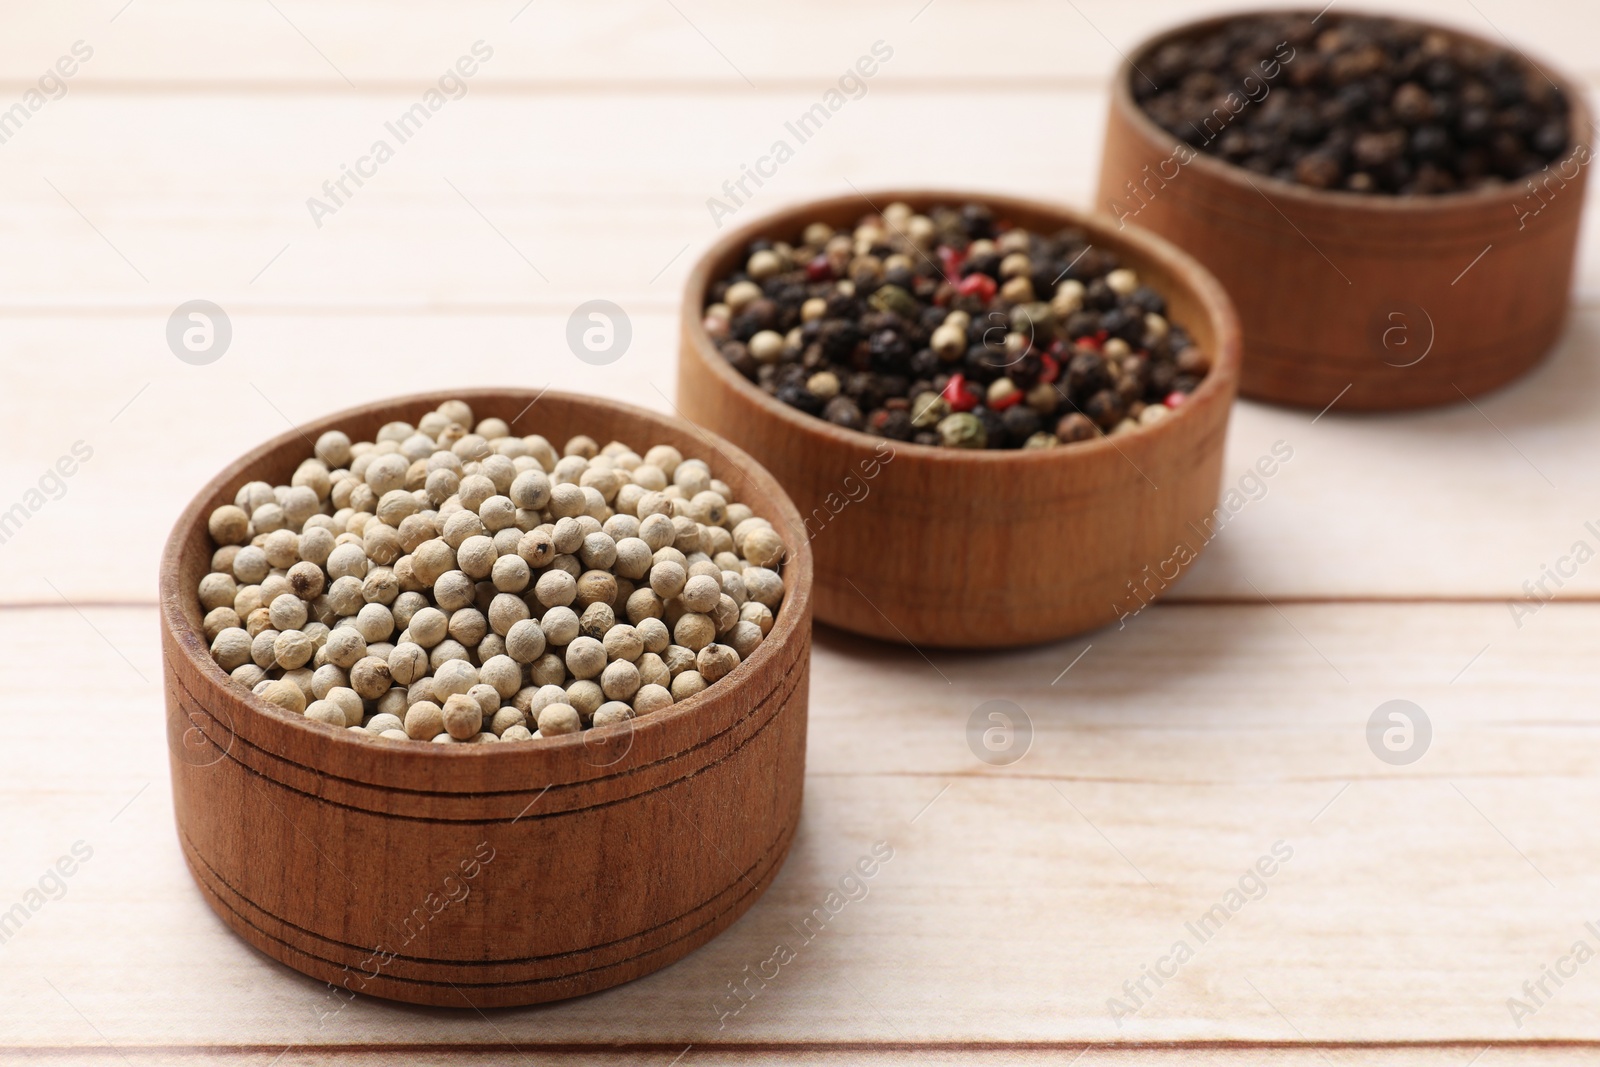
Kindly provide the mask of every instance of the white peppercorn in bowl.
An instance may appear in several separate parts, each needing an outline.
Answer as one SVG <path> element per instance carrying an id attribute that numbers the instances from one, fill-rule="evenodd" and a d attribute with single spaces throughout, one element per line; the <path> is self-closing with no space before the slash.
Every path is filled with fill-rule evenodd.
<path id="1" fill-rule="evenodd" d="M 178 825 L 186 860 L 209 902 L 235 931 L 276 960 L 354 991 L 426 1004 L 460 1004 L 457 986 L 481 1006 L 531 1003 L 588 993 L 658 969 L 715 935 L 753 903 L 783 863 L 798 818 L 803 771 L 810 635 L 811 558 L 796 511 L 771 476 L 736 447 L 674 419 L 601 399 L 509 389 L 406 397 L 343 412 L 279 437 L 234 462 L 207 486 L 178 521 L 163 558 L 161 592 L 169 739 Z M 716 682 L 671 704 L 640 707 L 636 718 L 599 706 L 592 730 L 516 743 L 433 745 L 366 735 L 311 717 L 300 686 L 282 679 L 259 696 L 234 683 L 213 658 L 205 627 L 213 553 L 208 520 L 249 482 L 285 483 L 329 429 L 371 440 L 386 423 L 411 423 L 457 397 L 479 418 L 504 419 L 516 432 L 668 446 L 705 460 L 710 473 L 771 524 L 782 559 L 783 597 L 766 637 L 728 671 L 722 656 L 706 658 Z M 419 925 L 401 923 L 423 900 L 448 901 Z M 379 704 L 368 726 L 394 727 Z"/>
<path id="2" fill-rule="evenodd" d="M 797 204 L 728 232 L 701 256 L 686 282 L 681 313 L 678 405 L 689 420 L 733 439 L 773 471 L 798 506 L 817 560 L 816 615 L 826 623 L 887 641 L 955 648 L 1014 646 L 1057 639 L 1114 622 L 1165 591 L 1205 547 L 1207 523 L 1214 528 L 1228 416 L 1238 387 L 1240 331 L 1228 294 L 1193 258 L 1161 239 L 1105 216 L 1035 201 L 966 191 L 878 190 Z M 879 210 L 905 209 L 914 218 L 939 206 L 982 204 L 998 219 L 1043 235 L 1074 228 L 1093 247 L 1112 254 L 1166 300 L 1172 323 L 1182 325 L 1209 360 L 1203 380 L 1169 416 L 1131 431 L 1042 448 L 974 449 L 941 447 L 897 440 L 835 425 L 775 399 L 733 367 L 704 323 L 710 287 L 745 262 L 752 241 L 794 242 L 813 223 L 846 232 Z"/>

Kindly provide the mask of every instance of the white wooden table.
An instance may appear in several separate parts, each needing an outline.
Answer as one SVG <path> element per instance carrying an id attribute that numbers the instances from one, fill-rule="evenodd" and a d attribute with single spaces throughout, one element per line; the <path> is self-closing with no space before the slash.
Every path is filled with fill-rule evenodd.
<path id="1" fill-rule="evenodd" d="M 860 1062 L 1347 1064 L 1581 1063 L 1600 1053 L 1600 962 L 1568 960 L 1533 1012 L 1507 1006 L 1582 941 L 1600 952 L 1600 561 L 1584 565 L 1532 613 L 1523 588 L 1581 540 L 1600 549 L 1600 394 L 1600 242 L 1586 238 L 1572 324 L 1548 362 L 1520 384 L 1469 406 L 1377 419 L 1239 405 L 1229 440 L 1230 481 L 1280 439 L 1295 453 L 1167 601 L 1119 629 L 1012 654 L 933 657 L 818 631 L 805 817 L 793 855 L 769 894 L 729 932 L 680 963 L 635 984 L 565 1004 L 484 1014 L 332 1000 L 321 986 L 247 949 L 208 911 L 184 869 L 172 828 L 153 592 L 158 548 L 183 502 L 226 460 L 298 419 L 401 391 L 496 383 L 596 391 L 665 410 L 674 385 L 674 305 L 689 262 L 717 231 L 704 203 L 877 41 L 894 51 L 868 85 L 740 209 L 740 218 L 816 194 L 900 183 L 995 189 L 1087 203 L 1098 155 L 1106 79 L 1122 51 L 1153 29 L 1212 6 L 1168 0 L 741 4 L 720 0 L 643 0 L 606 6 L 489 0 L 423 6 L 356 0 L 100 0 L 10 11 L 0 45 L 0 114 L 81 41 L 93 52 L 0 145 L 0 512 L 25 502 L 29 517 L 0 544 L 0 914 L 21 903 L 28 918 L 0 943 L 0 1063 L 359 1062 L 699 1063 Z M 1579 0 L 1413 0 L 1393 6 L 1513 39 L 1594 83 L 1600 10 Z M 716 1000 L 878 840 L 895 850 L 877 879 L 742 1012 L 719 1022 Z M 480 40 L 491 51 L 464 86 L 318 225 L 307 206 Z M 635 338 L 621 362 L 592 369 L 567 352 L 566 316 L 592 297 L 626 308 Z M 231 348 L 208 367 L 180 363 L 164 340 L 171 311 L 190 299 L 214 300 L 232 320 Z M 1024 708 L 1035 734 L 1024 758 L 986 766 L 967 748 L 967 716 L 995 698 Z M 1432 722 L 1427 754 L 1407 766 L 1385 764 L 1367 747 L 1367 718 L 1391 699 L 1414 701 Z M 1204 942 L 1190 930 L 1274 846 L 1286 855 Z M 93 452 L 70 479 L 27 494 L 78 441 Z M 77 846 L 70 878 L 46 874 Z"/>

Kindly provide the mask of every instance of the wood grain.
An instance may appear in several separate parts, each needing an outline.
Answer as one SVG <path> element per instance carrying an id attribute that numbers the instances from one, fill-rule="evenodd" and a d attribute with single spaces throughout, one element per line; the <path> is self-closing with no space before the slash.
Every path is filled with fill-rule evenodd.
<path id="1" fill-rule="evenodd" d="M 357 440 L 372 440 L 385 422 L 416 420 L 453 396 L 469 402 L 478 418 L 501 417 L 517 432 L 670 445 L 705 460 L 744 502 L 785 530 L 798 522 L 791 503 L 771 477 L 736 447 L 676 421 L 617 403 L 560 393 L 505 389 L 407 397 L 340 412 L 279 436 L 230 464 L 203 489 L 177 521 L 162 562 L 161 595 L 167 727 L 179 836 L 186 861 L 207 900 L 229 927 L 269 955 L 346 991 L 441 1006 L 528 1004 L 580 995 L 633 979 L 671 963 L 726 928 L 759 897 L 787 855 L 800 809 L 809 667 L 811 558 L 804 542 L 788 536 L 784 605 L 766 641 L 720 685 L 655 715 L 536 743 L 450 748 L 373 740 L 284 711 L 231 684 L 209 656 L 194 588 L 211 566 L 207 517 L 249 480 L 284 485 L 322 432 L 338 428 Z"/>
<path id="2" fill-rule="evenodd" d="M 803 818 L 788 862 L 765 897 L 721 937 L 662 972 L 601 994 L 538 1008 L 486 1012 L 411 1008 L 363 997 L 338 1012 L 324 985 L 261 957 L 212 916 L 184 871 L 171 817 L 160 693 L 98 637 L 93 625 L 153 682 L 159 669 L 158 627 L 152 609 L 0 612 L 0 666 L 15 687 L 4 719 L 15 742 L 0 752 L 0 804 L 49 814 L 0 825 L 7 908 L 78 838 L 95 854 L 0 952 L 0 1048 L 99 1044 L 144 1045 L 252 1046 L 264 1066 L 288 1044 L 512 1043 L 537 1058 L 545 1046 L 676 1042 L 739 1047 L 842 1042 L 1070 1048 L 1107 1043 L 1240 1043 L 1239 1062 L 1267 1062 L 1281 1043 L 1327 1046 L 1335 1062 L 1367 1062 L 1373 1042 L 1456 1043 L 1457 1052 L 1428 1062 L 1463 1064 L 1486 1043 L 1600 1040 L 1600 989 L 1586 970 L 1518 1031 L 1504 1001 L 1581 934 L 1600 890 L 1594 821 L 1570 815 L 1600 804 L 1593 690 L 1600 680 L 1590 649 L 1600 607 L 1552 606 L 1516 638 L 1502 639 L 1493 606 L 1155 607 L 1123 631 L 1104 633 L 1063 677 L 1084 641 L 1001 654 L 929 655 L 818 631 Z M 1296 855 L 1159 996 L 1119 1030 L 1107 1016 L 1106 999 L 1162 951 L 1280 837 Z M 715 999 L 816 907 L 877 840 L 896 853 L 767 990 L 720 1029 Z M 37 758 L 60 734 L 52 718 L 19 712 L 43 703 L 66 670 L 88 691 L 118 691 L 120 710 L 77 737 L 71 764 Z M 1433 720 L 1433 747 L 1410 768 L 1375 760 L 1362 733 L 1372 709 L 1395 696 L 1416 701 Z M 1008 767 L 984 766 L 967 746 L 970 712 L 988 699 L 1010 699 L 1031 716 L 1035 739 L 1024 757 Z"/>
<path id="3" fill-rule="evenodd" d="M 1212 30 L 1220 20 L 1203 20 L 1174 28 L 1140 44 L 1114 78 L 1096 207 L 1172 240 L 1211 269 L 1235 299 L 1244 331 L 1246 355 L 1240 391 L 1251 398 L 1320 410 L 1337 399 L 1350 410 L 1390 410 L 1454 403 L 1507 384 L 1544 357 L 1565 325 L 1588 168 L 1591 130 L 1589 112 L 1573 83 L 1548 63 L 1538 65 L 1572 100 L 1572 144 L 1535 195 L 1531 181 L 1492 191 L 1433 197 L 1376 197 L 1321 191 L 1245 171 L 1178 141 L 1144 114 L 1131 92 L 1137 64 L 1170 41 Z M 1458 34 L 1484 48 L 1500 47 L 1478 35 Z"/>
<path id="4" fill-rule="evenodd" d="M 816 613 L 823 622 L 879 639 L 940 647 L 1003 647 L 1055 639 L 1104 625 L 1161 595 L 1203 550 L 1216 526 L 1223 444 L 1238 377 L 1238 323 L 1225 293 L 1192 259 L 1136 231 L 1118 232 L 1102 218 L 1016 198 L 983 197 L 998 217 L 1046 234 L 1078 226 L 1096 248 L 1109 249 L 1167 299 L 1171 321 L 1183 325 L 1214 363 L 1202 384 L 1170 418 L 1140 432 L 1047 450 L 955 450 L 891 441 L 843 429 L 780 404 L 738 373 L 715 347 L 700 321 L 709 286 L 744 260 L 750 242 L 759 237 L 792 241 L 813 220 L 848 229 L 862 217 L 861 200 L 881 206 L 900 200 L 918 210 L 979 199 L 967 191 L 883 190 L 805 204 L 732 230 L 697 263 L 684 289 L 677 403 L 689 418 L 739 442 L 771 470 L 796 501 L 817 559 Z"/>

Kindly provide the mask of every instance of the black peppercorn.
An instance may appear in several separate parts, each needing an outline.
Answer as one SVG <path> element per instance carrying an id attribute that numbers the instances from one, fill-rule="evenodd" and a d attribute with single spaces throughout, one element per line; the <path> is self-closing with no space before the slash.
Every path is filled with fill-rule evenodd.
<path id="1" fill-rule="evenodd" d="M 861 429 L 863 425 L 862 413 L 856 403 L 846 396 L 840 395 L 828 401 L 822 412 L 822 416 L 829 422 L 847 429 Z"/>
<path id="2" fill-rule="evenodd" d="M 1030 437 L 1041 430 L 1042 424 L 1041 416 L 1031 408 L 1022 404 L 1016 404 L 1002 412 L 1000 418 L 1004 433 L 1012 447 L 1019 447 Z"/>
<path id="3" fill-rule="evenodd" d="M 1314 187 L 1373 193 L 1428 195 L 1520 179 L 1557 160 L 1572 142 L 1570 103 L 1522 57 L 1510 51 L 1490 49 L 1442 31 L 1397 19 L 1325 12 L 1314 25 L 1299 15 L 1247 15 L 1208 25 L 1191 39 L 1170 41 L 1142 60 L 1130 86 L 1142 108 L 1163 128 L 1195 148 L 1259 173 Z M 1229 97 L 1245 100 L 1241 111 L 1218 106 Z M 1270 87 L 1265 95 L 1249 88 L 1251 78 Z"/>

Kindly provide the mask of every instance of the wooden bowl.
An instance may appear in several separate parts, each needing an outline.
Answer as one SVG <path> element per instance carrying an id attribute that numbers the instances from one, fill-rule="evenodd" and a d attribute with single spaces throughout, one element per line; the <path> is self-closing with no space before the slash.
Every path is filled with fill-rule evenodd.
<path id="1" fill-rule="evenodd" d="M 511 389 L 459 391 L 406 397 L 345 411 L 285 434 L 239 458 L 209 483 L 178 520 L 162 558 L 161 603 L 169 744 L 178 830 L 185 857 L 206 900 L 229 927 L 272 958 L 344 990 L 422 1004 L 482 1008 L 549 1001 L 603 989 L 660 969 L 712 938 L 748 909 L 772 881 L 789 849 L 800 812 L 806 739 L 812 561 L 804 540 L 790 540 L 785 572 L 786 596 L 769 636 L 731 675 L 691 699 L 628 723 L 549 740 L 481 746 L 443 746 L 365 738 L 285 712 L 232 684 L 208 653 L 195 585 L 209 567 L 208 514 L 252 478 L 284 484 L 322 431 L 336 428 L 367 441 L 390 419 L 414 421 L 450 396 L 558 443 L 578 433 L 645 446 L 663 442 L 699 458 L 781 531 L 796 527 L 799 515 L 774 479 L 738 448 L 646 410 L 589 397 Z"/>
<path id="2" fill-rule="evenodd" d="M 1172 583 L 1204 545 L 1203 529 L 1217 505 L 1226 428 L 1237 381 L 1240 345 L 1236 318 L 1222 287 L 1189 256 L 1147 233 L 1118 230 L 1113 220 L 1039 202 L 961 191 L 890 191 L 805 202 L 730 232 L 701 257 L 688 279 L 682 310 L 678 405 L 688 418 L 738 442 L 774 473 L 796 502 L 817 560 L 816 617 L 845 630 L 915 646 L 998 647 L 1046 641 L 1089 630 L 1124 616 Z M 1044 450 L 967 451 L 897 442 L 842 428 L 776 401 L 730 366 L 703 329 L 702 312 L 708 286 L 742 261 L 747 243 L 760 236 L 793 239 L 812 220 L 847 228 L 874 208 L 898 200 L 920 209 L 981 200 L 1000 217 L 1047 232 L 1080 226 L 1096 246 L 1111 249 L 1169 300 L 1170 316 L 1213 356 L 1214 367 L 1196 392 L 1168 419 L 1132 434 Z M 1177 559 L 1180 543 L 1193 554 Z"/>
<path id="3" fill-rule="evenodd" d="M 1538 196 L 1527 183 L 1490 191 L 1407 197 L 1324 191 L 1260 175 L 1184 146 L 1147 116 L 1132 96 L 1133 69 L 1167 42 L 1218 26 L 1236 15 L 1190 22 L 1151 38 L 1133 51 L 1114 80 L 1096 207 L 1175 242 L 1206 265 L 1232 294 L 1244 328 L 1245 356 L 1241 394 L 1265 401 L 1322 409 L 1338 398 L 1340 410 L 1400 409 L 1455 402 L 1505 384 L 1529 370 L 1557 340 L 1565 322 L 1586 183 L 1587 146 L 1541 181 Z M 1591 119 L 1575 83 L 1538 62 L 1569 96 L 1575 143 L 1582 143 Z M 1429 24 L 1453 37 L 1500 49 L 1505 44 Z"/>

